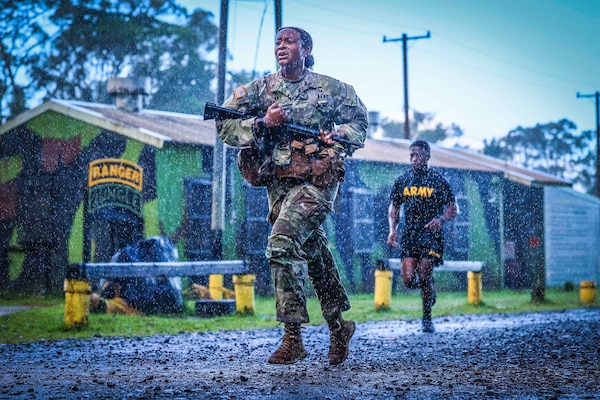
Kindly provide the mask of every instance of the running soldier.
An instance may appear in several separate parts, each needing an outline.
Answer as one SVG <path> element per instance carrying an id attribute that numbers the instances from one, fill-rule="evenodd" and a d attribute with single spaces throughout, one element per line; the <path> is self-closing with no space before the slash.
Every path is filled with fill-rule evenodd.
<path id="1" fill-rule="evenodd" d="M 389 232 L 387 242 L 392 247 L 397 245 L 397 231 L 400 207 L 404 203 L 405 228 L 401 238 L 402 281 L 407 288 L 421 290 L 423 309 L 422 326 L 423 332 L 433 333 L 435 329 L 431 319 L 431 310 L 436 301 L 436 295 L 433 277 L 433 268 L 441 264 L 444 250 L 443 223 L 453 219 L 457 212 L 454 195 L 448 181 L 427 166 L 430 156 L 430 147 L 427 142 L 419 140 L 412 143 L 409 148 L 411 168 L 396 179 L 391 193 L 388 211 L 388 220 Z"/>
<path id="2" fill-rule="evenodd" d="M 258 110 L 260 116 L 248 119 L 226 119 L 217 121 L 218 135 L 226 144 L 243 148 L 237 157 L 242 175 L 253 185 L 266 185 L 269 205 L 268 221 L 272 224 L 266 254 L 274 279 L 277 320 L 284 323 L 284 334 L 280 346 L 267 361 L 274 364 L 290 364 L 307 356 L 302 340 L 301 324 L 309 322 L 304 284 L 308 274 L 321 305 L 322 314 L 330 329 L 329 364 L 341 364 L 348 356 L 349 342 L 355 331 L 355 322 L 342 318 L 342 313 L 350 308 L 349 300 L 340 279 L 338 270 L 328 246 L 328 240 L 322 225 L 333 206 L 340 182 L 344 180 L 344 160 L 359 147 L 341 143 L 334 139 L 339 136 L 362 144 L 367 136 L 367 110 L 351 86 L 328 76 L 315 73 L 310 69 L 314 63 L 312 38 L 305 30 L 294 27 L 284 27 L 277 32 L 274 52 L 280 70 L 234 89 L 232 96 L 224 102 L 223 107 L 243 112 Z M 294 123 L 320 131 L 320 138 L 290 137 L 283 134 L 283 123 Z"/>

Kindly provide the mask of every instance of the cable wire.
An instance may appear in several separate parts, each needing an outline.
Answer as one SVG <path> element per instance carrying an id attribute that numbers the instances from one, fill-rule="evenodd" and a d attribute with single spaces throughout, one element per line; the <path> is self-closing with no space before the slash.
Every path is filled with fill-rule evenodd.
<path id="1" fill-rule="evenodd" d="M 257 38 L 256 45 L 252 75 L 252 80 L 254 80 L 256 76 L 257 72 L 256 69 L 258 56 L 259 54 L 260 40 L 262 35 L 262 31 L 266 14 L 268 7 L 268 2 L 265 0 L 264 2 L 264 6 L 263 11 L 260 22 Z"/>

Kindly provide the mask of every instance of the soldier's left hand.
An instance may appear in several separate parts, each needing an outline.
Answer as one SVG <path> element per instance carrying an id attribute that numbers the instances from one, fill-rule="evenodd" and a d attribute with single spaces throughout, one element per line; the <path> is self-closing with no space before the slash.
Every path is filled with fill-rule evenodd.
<path id="1" fill-rule="evenodd" d="M 429 223 L 425 225 L 425 228 L 428 228 L 434 231 L 438 231 L 442 229 L 443 223 L 443 222 L 441 218 L 434 218 L 434 219 L 429 222 Z"/>
<path id="2" fill-rule="evenodd" d="M 343 136 L 342 134 L 338 134 L 336 131 L 332 130 L 333 131 L 328 131 L 321 129 L 320 131 L 320 135 L 319 140 L 324 144 L 328 146 L 332 146 L 335 142 L 336 141 L 332 138 L 335 136 Z"/>

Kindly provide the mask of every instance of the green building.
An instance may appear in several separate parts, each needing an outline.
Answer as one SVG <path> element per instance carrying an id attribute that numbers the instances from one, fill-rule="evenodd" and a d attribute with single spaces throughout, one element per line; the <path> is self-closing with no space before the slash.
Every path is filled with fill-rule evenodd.
<path id="1" fill-rule="evenodd" d="M 263 188 L 251 187 L 243 182 L 235 164 L 236 149 L 226 148 L 225 198 L 224 202 L 225 228 L 218 241 L 211 227 L 213 152 L 216 136 L 214 121 L 203 121 L 202 116 L 162 112 L 144 109 L 144 91 L 121 90 L 115 85 L 116 105 L 50 100 L 0 126 L 0 288 L 36 292 L 61 291 L 67 264 L 82 261 L 107 261 L 119 249 L 145 237 L 166 236 L 177 244 L 181 260 L 250 259 L 257 277 L 258 293 L 269 291 L 270 274 L 263 255 L 269 227 L 265 220 L 267 206 Z M 572 191 L 569 182 L 542 173 L 510 166 L 505 162 L 464 150 L 433 146 L 430 166 L 441 171 L 455 189 L 460 215 L 444 228 L 448 239 L 445 259 L 485 261 L 484 287 L 531 287 L 538 279 L 553 285 L 584 279 L 599 280 L 599 200 Z M 364 149 L 359 149 L 347 163 L 347 178 L 341 189 L 335 212 L 325 223 L 346 284 L 353 290 L 371 291 L 374 260 L 394 256 L 398 250 L 386 248 L 388 196 L 395 178 L 408 164 L 408 140 L 387 141 L 368 139 Z M 558 246 L 561 215 L 577 215 L 577 235 L 592 232 L 596 246 L 580 256 L 581 262 L 559 262 L 579 241 L 572 236 L 561 251 L 548 247 L 548 239 Z"/>

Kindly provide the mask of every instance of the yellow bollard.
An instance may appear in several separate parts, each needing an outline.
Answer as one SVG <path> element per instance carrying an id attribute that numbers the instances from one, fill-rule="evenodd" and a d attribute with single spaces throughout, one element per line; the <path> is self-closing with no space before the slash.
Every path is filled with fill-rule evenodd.
<path id="1" fill-rule="evenodd" d="M 251 274 L 246 274 L 244 275 L 233 275 L 233 279 L 235 295 L 236 309 L 237 312 L 243 315 L 254 315 L 254 287 L 255 275 Z"/>
<path id="2" fill-rule="evenodd" d="M 374 302 L 376 310 L 383 309 L 389 309 L 390 305 L 392 290 L 392 285 L 393 271 L 389 270 L 375 270 Z"/>
<path id="3" fill-rule="evenodd" d="M 212 300 L 221 300 L 223 297 L 223 275 L 219 274 L 213 274 L 209 276 L 209 295 Z"/>
<path id="4" fill-rule="evenodd" d="M 469 271 L 467 272 L 468 284 L 468 303 L 476 305 L 480 303 L 482 295 L 482 272 L 477 272 Z"/>
<path id="5" fill-rule="evenodd" d="M 68 328 L 74 327 L 79 328 L 88 326 L 90 294 L 91 294 L 91 286 L 89 282 L 76 279 L 64 279 L 65 303 L 65 314 L 64 318 L 65 324 Z"/>
<path id="6" fill-rule="evenodd" d="M 593 303 L 595 300 L 595 282 L 593 281 L 581 281 L 580 284 L 580 301 L 583 303 Z"/>

